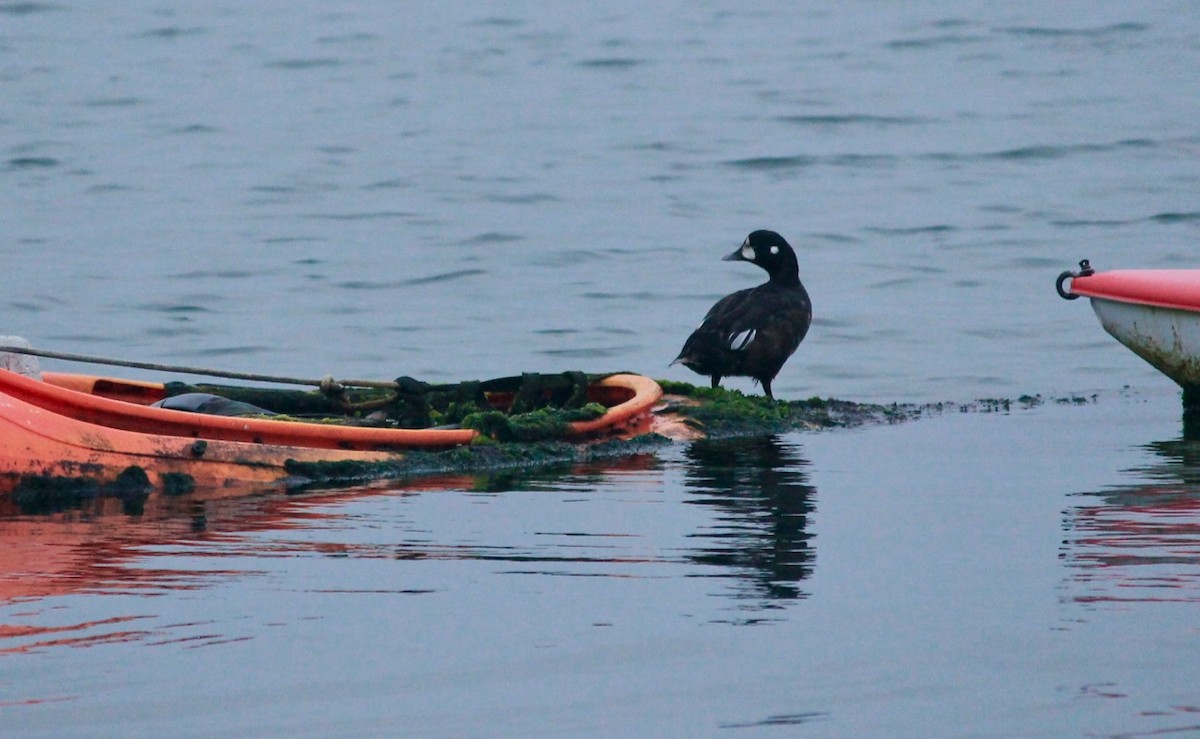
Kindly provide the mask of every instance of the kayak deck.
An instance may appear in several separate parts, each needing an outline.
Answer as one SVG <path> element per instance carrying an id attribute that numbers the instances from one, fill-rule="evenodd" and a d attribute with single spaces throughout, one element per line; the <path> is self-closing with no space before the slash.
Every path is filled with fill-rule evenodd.
<path id="1" fill-rule="evenodd" d="M 164 384 L 64 373 L 45 373 L 43 382 L 8 372 L 0 372 L 0 392 L 57 414 L 104 427 L 142 433 L 322 449 L 370 451 L 449 448 L 472 442 L 480 432 L 467 428 L 413 429 L 329 424 L 259 417 L 218 416 L 154 407 L 149 404 L 167 398 Z M 601 432 L 618 433 L 647 416 L 662 392 L 654 381 L 638 375 L 618 374 L 589 384 L 588 399 L 606 406 L 603 414 L 595 419 L 571 422 L 565 430 L 565 438 L 583 438 Z M 498 407 L 512 399 L 498 395 L 488 400 Z"/>
<path id="2" fill-rule="evenodd" d="M 1200 270 L 1190 269 L 1154 269 L 1150 270 L 1115 270 L 1072 277 L 1070 292 L 1076 295 L 1097 299 L 1194 312 L 1200 312 Z"/>

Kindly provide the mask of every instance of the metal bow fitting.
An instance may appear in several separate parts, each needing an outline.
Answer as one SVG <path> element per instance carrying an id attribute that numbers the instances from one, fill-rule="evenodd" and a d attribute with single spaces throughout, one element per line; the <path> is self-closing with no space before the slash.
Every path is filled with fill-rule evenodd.
<path id="1" fill-rule="evenodd" d="M 1064 289 L 1064 284 L 1066 280 L 1081 276 L 1085 277 L 1094 274 L 1095 270 L 1090 265 L 1090 261 L 1086 259 L 1079 261 L 1079 271 L 1065 271 L 1060 274 L 1056 281 L 1056 289 L 1060 297 L 1069 300 L 1078 299 L 1080 295 L 1068 291 Z"/>

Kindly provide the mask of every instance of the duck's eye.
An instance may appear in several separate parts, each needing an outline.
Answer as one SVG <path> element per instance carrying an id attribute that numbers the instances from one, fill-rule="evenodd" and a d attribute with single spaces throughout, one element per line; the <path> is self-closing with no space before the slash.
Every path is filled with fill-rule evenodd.
<path id="1" fill-rule="evenodd" d="M 777 255 L 779 252 L 779 247 L 774 245 L 770 247 L 770 253 L 773 255 Z"/>
<path id="2" fill-rule="evenodd" d="M 741 254 L 744 259 L 749 261 L 753 261 L 756 257 L 756 253 L 753 247 L 748 244 L 748 242 L 742 246 Z"/>

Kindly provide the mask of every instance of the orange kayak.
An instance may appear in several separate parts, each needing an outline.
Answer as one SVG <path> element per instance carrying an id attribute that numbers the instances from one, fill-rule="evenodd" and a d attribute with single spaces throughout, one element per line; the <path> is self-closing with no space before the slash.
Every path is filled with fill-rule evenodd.
<path id="1" fill-rule="evenodd" d="M 286 480 L 293 463 L 351 462 L 372 463 L 400 462 L 410 451 L 447 449 L 472 442 L 479 432 L 463 428 L 409 429 L 335 425 L 257 417 L 216 416 L 151 406 L 168 395 L 165 384 L 67 373 L 43 373 L 42 381 L 0 369 L 0 491 L 11 490 L 30 478 L 90 478 L 109 483 L 134 466 L 141 469 L 155 488 L 184 483 L 198 487 L 226 486 L 238 483 L 272 483 Z M 606 411 L 597 418 L 569 423 L 563 441 L 580 443 L 600 438 L 629 437 L 649 430 L 652 409 L 663 393 L 656 382 L 640 375 L 617 374 L 589 383 L 587 400 L 605 405 Z M 499 394 L 487 401 L 500 409 L 512 399 Z"/>

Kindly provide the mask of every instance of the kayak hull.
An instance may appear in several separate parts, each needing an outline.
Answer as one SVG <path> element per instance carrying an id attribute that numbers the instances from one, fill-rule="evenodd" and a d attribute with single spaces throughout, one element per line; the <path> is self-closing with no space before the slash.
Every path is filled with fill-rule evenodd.
<path id="1" fill-rule="evenodd" d="M 1091 301 L 1093 309 L 1104 329 L 1121 343 L 1158 370 L 1184 388 L 1200 387 L 1200 312 L 1123 302 L 1092 297 Z"/>
<path id="2" fill-rule="evenodd" d="M 396 429 L 305 423 L 300 421 L 214 416 L 150 407 L 162 392 L 162 384 L 44 372 L 44 382 L 0 369 L 0 493 L 31 479 L 90 478 L 109 484 L 133 467 L 142 469 L 153 488 L 166 489 L 181 482 L 198 487 L 221 487 L 244 483 L 286 483 L 297 464 L 346 462 L 384 465 L 401 462 L 413 451 L 446 449 L 470 443 L 479 434 L 471 429 Z M 588 396 L 606 404 L 607 411 L 597 419 L 569 424 L 564 441 L 582 443 L 595 439 L 633 436 L 649 429 L 653 407 L 663 393 L 655 381 L 638 375 L 614 375 L 592 383 Z"/>
<path id="3" fill-rule="evenodd" d="M 52 412 L 6 394 L 0 394 L 0 490 L 15 487 L 28 477 L 55 478 L 91 478 L 108 483 L 133 466 L 144 469 L 153 488 L 166 489 L 184 478 L 197 487 L 216 488 L 245 483 L 273 483 L 286 481 L 288 461 L 309 462 L 350 460 L 368 462 L 401 461 L 404 453 L 316 449 L 287 445 L 204 439 L 135 432 L 85 422 Z"/>
<path id="4" fill-rule="evenodd" d="M 1118 270 L 1093 273 L 1090 268 L 1081 274 L 1071 274 L 1071 285 L 1065 297 L 1089 297 L 1093 309 L 1103 328 L 1121 343 L 1184 389 L 1185 403 L 1190 403 L 1200 389 L 1200 270 Z"/>

